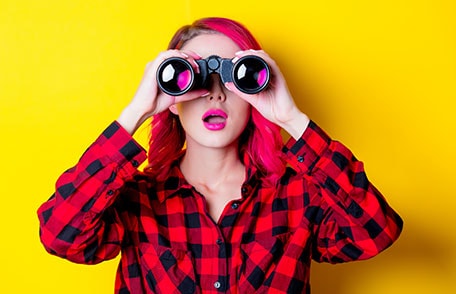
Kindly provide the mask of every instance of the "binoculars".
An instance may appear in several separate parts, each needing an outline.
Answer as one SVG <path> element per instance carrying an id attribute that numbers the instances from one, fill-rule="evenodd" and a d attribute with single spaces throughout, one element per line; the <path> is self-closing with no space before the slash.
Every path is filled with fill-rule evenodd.
<path id="1" fill-rule="evenodd" d="M 258 93 L 267 87 L 270 79 L 270 69 L 267 63 L 260 57 L 253 55 L 243 56 L 233 64 L 232 59 L 223 58 L 213 55 L 205 59 L 196 60 L 201 73 L 196 73 L 190 63 L 185 59 L 178 57 L 172 57 L 165 60 L 160 65 L 157 71 L 157 79 L 159 88 L 165 93 L 174 96 L 179 96 L 193 89 L 210 88 L 210 75 L 216 73 L 220 76 L 222 83 L 233 82 L 236 87 L 241 91 L 248 94 L 253 94 Z"/>

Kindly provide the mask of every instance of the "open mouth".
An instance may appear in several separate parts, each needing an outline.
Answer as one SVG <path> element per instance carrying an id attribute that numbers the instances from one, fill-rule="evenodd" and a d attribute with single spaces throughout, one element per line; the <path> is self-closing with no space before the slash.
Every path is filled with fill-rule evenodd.
<path id="1" fill-rule="evenodd" d="M 213 109 L 215 110 L 210 110 L 205 113 L 202 118 L 205 127 L 210 130 L 220 130 L 222 129 L 226 126 L 227 114 L 223 111 L 219 109 Z"/>

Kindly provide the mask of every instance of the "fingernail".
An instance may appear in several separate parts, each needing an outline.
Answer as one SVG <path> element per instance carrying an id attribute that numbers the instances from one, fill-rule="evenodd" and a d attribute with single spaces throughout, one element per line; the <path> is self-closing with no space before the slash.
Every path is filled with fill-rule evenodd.
<path id="1" fill-rule="evenodd" d="M 196 72 L 199 73 L 200 73 L 200 71 L 198 63 L 194 60 L 193 59 L 193 64 L 194 64 L 196 68 Z"/>

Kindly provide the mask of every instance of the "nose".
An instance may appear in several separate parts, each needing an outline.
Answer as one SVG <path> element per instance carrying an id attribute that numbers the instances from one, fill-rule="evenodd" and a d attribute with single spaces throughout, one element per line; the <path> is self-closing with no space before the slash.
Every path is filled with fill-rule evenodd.
<path id="1" fill-rule="evenodd" d="M 216 74 L 212 74 L 210 77 L 210 85 L 209 89 L 210 93 L 206 98 L 210 101 L 215 101 L 224 102 L 226 99 L 226 95 L 224 91 L 224 87 L 222 84 L 220 77 Z"/>

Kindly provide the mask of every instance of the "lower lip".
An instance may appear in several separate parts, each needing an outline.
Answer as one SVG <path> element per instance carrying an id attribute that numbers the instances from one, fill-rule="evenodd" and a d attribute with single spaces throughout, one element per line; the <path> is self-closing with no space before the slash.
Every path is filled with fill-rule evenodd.
<path id="1" fill-rule="evenodd" d="M 204 122 L 204 127 L 205 125 L 206 129 L 213 131 L 216 131 L 224 129 L 226 125 L 226 123 L 217 123 L 215 124 Z"/>

